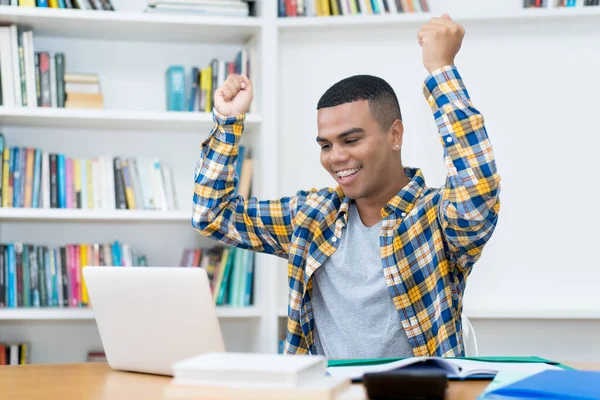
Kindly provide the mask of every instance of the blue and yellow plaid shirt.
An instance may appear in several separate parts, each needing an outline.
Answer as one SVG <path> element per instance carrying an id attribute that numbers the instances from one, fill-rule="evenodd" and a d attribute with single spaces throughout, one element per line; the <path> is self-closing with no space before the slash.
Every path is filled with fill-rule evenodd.
<path id="1" fill-rule="evenodd" d="M 428 188 L 420 169 L 406 168 L 410 183 L 399 191 L 381 211 L 382 223 L 380 242 L 382 269 L 401 323 L 413 348 L 414 355 L 464 356 L 461 316 L 463 295 L 468 275 L 495 229 L 499 211 L 500 180 L 482 116 L 474 107 L 457 69 L 449 65 L 429 75 L 424 82 L 423 90 L 437 124 L 448 171 L 446 183 L 442 188 Z M 246 199 L 233 194 L 238 181 L 235 166 L 245 116 L 223 117 L 213 110 L 215 124 L 208 139 L 201 144 L 201 155 L 195 171 L 195 187 L 192 226 L 202 234 L 226 244 L 283 257 L 288 260 L 289 301 L 285 354 L 314 353 L 314 323 L 311 299 L 312 275 L 335 251 L 347 221 L 350 201 L 339 187 L 300 191 L 294 196 L 273 200 Z"/>

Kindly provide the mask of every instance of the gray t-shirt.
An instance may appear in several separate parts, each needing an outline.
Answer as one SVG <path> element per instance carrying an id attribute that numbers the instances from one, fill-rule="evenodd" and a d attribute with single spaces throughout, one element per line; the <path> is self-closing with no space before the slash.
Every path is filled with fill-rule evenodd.
<path id="1" fill-rule="evenodd" d="M 407 357 L 413 356 L 412 348 L 405 333 L 384 278 L 381 261 L 379 236 L 382 222 L 368 228 L 363 224 L 354 202 L 349 207 L 348 223 L 342 233 L 341 243 L 335 253 L 316 270 L 313 276 L 312 306 L 315 325 L 315 344 L 317 354 L 324 355 L 329 359 L 354 358 Z"/>

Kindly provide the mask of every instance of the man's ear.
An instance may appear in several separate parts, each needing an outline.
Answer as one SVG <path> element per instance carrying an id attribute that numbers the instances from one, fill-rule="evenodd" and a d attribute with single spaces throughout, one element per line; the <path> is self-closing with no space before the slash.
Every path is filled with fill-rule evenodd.
<path id="1" fill-rule="evenodd" d="M 402 146 L 403 140 L 403 135 L 404 129 L 402 121 L 398 119 L 396 119 L 393 123 L 390 129 L 390 131 L 392 135 L 394 150 L 400 150 Z"/>

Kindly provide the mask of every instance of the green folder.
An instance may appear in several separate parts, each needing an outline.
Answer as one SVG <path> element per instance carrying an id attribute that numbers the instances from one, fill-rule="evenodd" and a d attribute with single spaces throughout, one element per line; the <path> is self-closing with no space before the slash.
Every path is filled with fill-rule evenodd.
<path id="1" fill-rule="evenodd" d="M 512 362 L 517 363 L 546 363 L 567 370 L 571 370 L 575 368 L 550 360 L 535 356 L 486 356 L 484 357 L 444 357 L 448 359 L 462 359 L 489 362 L 499 362 L 508 363 Z M 328 367 L 347 366 L 361 366 L 378 365 L 401 360 L 404 358 L 375 358 L 373 359 L 344 359 L 328 360 Z"/>

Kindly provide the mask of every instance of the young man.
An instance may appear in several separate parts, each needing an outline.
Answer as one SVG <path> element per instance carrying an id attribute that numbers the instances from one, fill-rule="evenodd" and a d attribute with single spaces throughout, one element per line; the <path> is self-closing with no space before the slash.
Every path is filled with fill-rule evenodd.
<path id="1" fill-rule="evenodd" d="M 446 356 L 464 356 L 461 316 L 466 279 L 496 227 L 499 209 L 500 180 L 482 116 L 474 107 L 454 62 L 465 34 L 462 27 L 444 15 L 425 24 L 417 35 L 428 74 L 423 89 L 438 127 L 448 169 L 447 183 L 441 188 L 427 188 L 421 170 L 403 167 L 400 155 L 403 133 L 400 109 L 393 89 L 382 79 L 365 75 L 354 76 L 336 83 L 321 98 L 317 107 L 318 137 L 322 165 L 338 183 L 338 187 L 298 192 L 295 196 L 268 201 L 233 196 L 239 178 L 235 174 L 235 163 L 245 115 L 253 96 L 251 82 L 244 76 L 231 76 L 215 93 L 215 126 L 209 138 L 203 143 L 195 175 L 193 226 L 202 234 L 231 245 L 288 258 L 289 310 L 285 351 L 289 354 L 322 354 L 329 358 L 400 357 L 429 355 Z"/>

